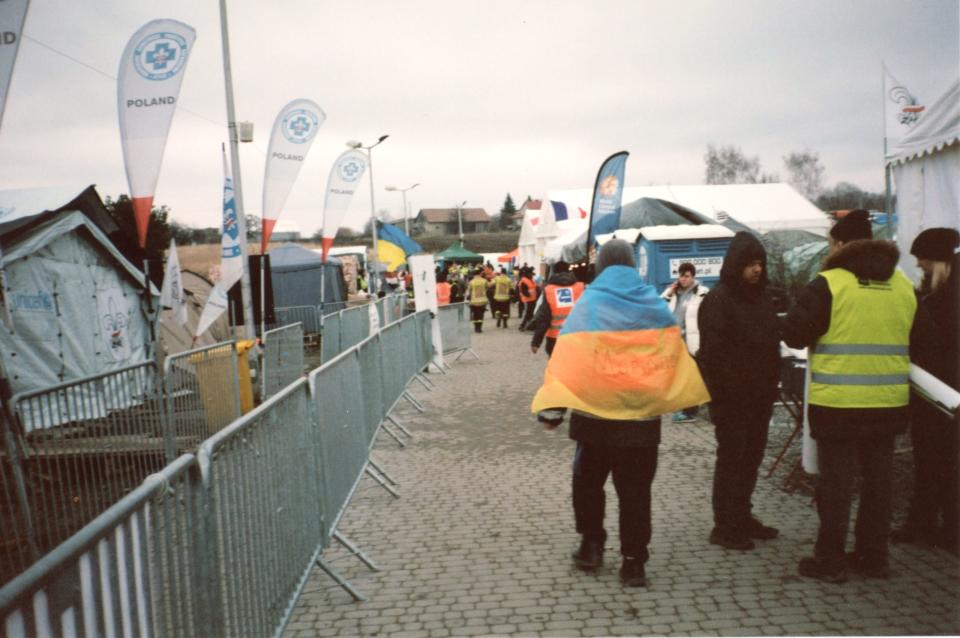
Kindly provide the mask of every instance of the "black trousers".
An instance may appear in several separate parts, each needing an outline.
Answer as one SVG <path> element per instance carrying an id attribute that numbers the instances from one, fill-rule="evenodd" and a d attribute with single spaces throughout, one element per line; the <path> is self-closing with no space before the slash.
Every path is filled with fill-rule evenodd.
<path id="1" fill-rule="evenodd" d="M 470 305 L 471 320 L 474 326 L 476 332 L 481 332 L 486 305 Z"/>
<path id="2" fill-rule="evenodd" d="M 820 526 L 815 547 L 815 556 L 827 563 L 844 564 L 845 546 L 849 523 L 853 486 L 858 460 L 862 476 L 860 500 L 855 527 L 855 551 L 871 563 L 886 563 L 888 554 L 887 542 L 889 531 L 891 507 L 892 471 L 894 440 L 892 433 L 878 436 L 864 437 L 853 439 L 817 439 L 818 461 L 820 473 L 816 493 Z"/>
<path id="3" fill-rule="evenodd" d="M 498 301 L 496 300 L 492 302 L 491 309 L 494 316 L 498 321 L 498 327 L 502 321 L 504 324 L 509 319 L 510 309 L 510 304 L 509 300 Z"/>
<path id="4" fill-rule="evenodd" d="M 573 464 L 573 504 L 577 531 L 586 538 L 601 543 L 605 542 L 607 536 L 603 523 L 605 512 L 605 497 L 604 486 L 608 476 L 612 473 L 619 504 L 619 528 L 622 556 L 647 560 L 649 556 L 647 548 L 651 537 L 651 485 L 656 471 L 658 452 L 658 446 L 640 447 L 617 447 L 578 443 Z"/>
<path id="5" fill-rule="evenodd" d="M 520 326 L 524 329 L 528 329 L 531 328 L 535 312 L 536 300 L 523 303 L 524 308 L 523 319 Z"/>
<path id="6" fill-rule="evenodd" d="M 924 403 L 922 399 L 915 399 L 911 411 L 910 437 L 912 445 L 914 466 L 914 488 L 906 524 L 933 539 L 939 533 L 941 543 L 956 546 L 958 537 L 958 508 L 960 477 L 958 464 L 958 430 L 950 419 Z M 940 517 L 943 525 L 940 529 Z"/>
<path id="7" fill-rule="evenodd" d="M 557 339 L 554 337 L 545 337 L 545 350 L 547 354 L 548 358 L 552 356 L 552 353 L 556 344 Z"/>
<path id="8" fill-rule="evenodd" d="M 743 527 L 751 517 L 752 508 L 751 497 L 756 485 L 759 468 L 764 456 L 772 407 L 772 403 L 735 408 L 710 404 L 710 417 L 715 426 L 717 446 L 712 498 L 715 525 L 727 534 L 736 535 L 743 533 Z"/>

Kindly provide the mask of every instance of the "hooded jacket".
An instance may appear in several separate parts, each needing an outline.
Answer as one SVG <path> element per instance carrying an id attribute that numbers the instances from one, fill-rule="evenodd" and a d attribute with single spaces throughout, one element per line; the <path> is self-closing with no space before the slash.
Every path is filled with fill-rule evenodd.
<path id="1" fill-rule="evenodd" d="M 852 438 L 884 432 L 894 434 L 904 432 L 907 422 L 907 408 L 839 408 L 810 405 L 808 414 L 813 438 Z M 832 294 L 825 278 L 819 275 L 802 290 L 783 323 L 783 339 L 791 348 L 802 348 L 811 346 L 829 330 L 832 313 Z M 859 278 L 886 282 L 894 275 L 900 252 L 892 242 L 877 240 L 856 240 L 845 244 L 825 260 L 822 270 L 839 268 L 847 270 Z M 933 331 L 928 314 L 918 305 L 910 336 L 910 358 L 921 365 L 929 361 L 935 346 L 932 341 Z"/>
<path id="2" fill-rule="evenodd" d="M 740 232 L 731 240 L 720 274 L 720 283 L 703 298 L 698 315 L 700 346 L 697 357 L 703 376 L 712 398 L 712 410 L 736 412 L 738 408 L 764 405 L 775 401 L 780 374 L 779 336 L 778 321 L 772 300 L 766 290 L 768 284 L 765 249 L 759 240 L 750 233 Z M 748 284 L 742 280 L 743 270 L 755 259 L 763 261 L 763 270 L 759 284 Z"/>

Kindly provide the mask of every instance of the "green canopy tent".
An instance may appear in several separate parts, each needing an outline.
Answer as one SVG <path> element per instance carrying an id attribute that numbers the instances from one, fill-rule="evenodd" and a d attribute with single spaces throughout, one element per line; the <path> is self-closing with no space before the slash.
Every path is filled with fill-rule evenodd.
<path id="1" fill-rule="evenodd" d="M 435 255 L 435 260 L 440 263 L 453 262 L 475 264 L 482 264 L 484 260 L 482 256 L 463 247 L 462 242 L 458 241 L 443 251 Z"/>

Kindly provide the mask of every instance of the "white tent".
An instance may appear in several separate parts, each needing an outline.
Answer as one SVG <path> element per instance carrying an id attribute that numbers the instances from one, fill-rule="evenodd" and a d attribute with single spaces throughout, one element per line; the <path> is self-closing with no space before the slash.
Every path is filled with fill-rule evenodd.
<path id="1" fill-rule="evenodd" d="M 85 189 L 33 189 L 0 192 L 0 238 L 3 248 L 0 264 L 5 284 L 0 305 L 5 330 L 0 328 L 0 360 L 12 393 L 34 390 L 77 378 L 111 371 L 147 360 L 149 325 L 141 290 L 144 275 L 119 252 L 107 235 L 115 228 L 93 187 Z M 158 293 L 151 284 L 152 304 L 156 309 Z M 113 228 L 101 227 L 104 222 Z"/>
<path id="2" fill-rule="evenodd" d="M 721 221 L 729 216 L 761 233 L 771 230 L 799 229 L 825 236 L 831 225 L 829 217 L 788 184 L 782 183 L 762 184 L 653 186 L 624 188 L 622 199 L 624 204 L 646 197 L 670 201 Z M 549 199 L 565 203 L 570 219 L 568 225 L 580 221 L 580 210 L 589 213 L 593 189 L 576 189 L 563 191 L 550 191 L 542 210 L 548 219 L 538 237 L 547 240 L 560 234 L 549 223 L 554 211 Z M 560 227 L 561 232 L 568 229 Z"/>
<path id="3" fill-rule="evenodd" d="M 521 230 L 518 242 L 518 261 L 521 265 L 525 263 L 536 268 L 540 261 L 540 252 L 537 247 L 537 228 L 540 222 L 541 216 L 541 210 L 526 209 L 521 224 Z"/>
<path id="4" fill-rule="evenodd" d="M 926 110 L 918 123 L 901 141 L 888 162 L 896 188 L 897 239 L 901 254 L 901 267 L 911 276 L 917 277 L 914 258 L 908 254 L 911 243 L 921 230 L 933 227 L 950 227 L 960 229 L 960 138 L 960 80 L 958 80 L 935 102 Z"/>

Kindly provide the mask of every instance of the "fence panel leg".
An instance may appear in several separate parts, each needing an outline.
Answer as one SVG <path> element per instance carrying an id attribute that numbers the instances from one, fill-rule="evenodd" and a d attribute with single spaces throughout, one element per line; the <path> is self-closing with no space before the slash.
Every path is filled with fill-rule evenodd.
<path id="1" fill-rule="evenodd" d="M 398 445 L 402 448 L 406 448 L 406 443 L 384 422 L 382 425 L 382 430 L 384 431 L 395 440 Z"/>
<path id="2" fill-rule="evenodd" d="M 412 433 L 407 430 L 394 416 L 388 414 L 388 415 L 384 418 L 394 424 L 395 426 L 409 438 L 413 438 Z"/>
<path id="3" fill-rule="evenodd" d="M 336 540 L 361 561 L 372 571 L 380 571 L 379 567 L 374 563 L 356 546 L 338 531 L 334 531 L 332 537 Z"/>
<path id="4" fill-rule="evenodd" d="M 320 558 L 316 560 L 317 566 L 321 568 L 332 580 L 351 596 L 355 601 L 360 602 L 365 601 L 366 597 L 358 590 L 355 588 L 329 565 Z"/>
<path id="5" fill-rule="evenodd" d="M 427 390 L 431 391 L 435 386 L 432 381 L 428 378 L 422 373 L 416 373 L 415 377 Z"/>
<path id="6" fill-rule="evenodd" d="M 364 468 L 364 472 L 372 478 L 395 498 L 399 499 L 400 495 L 389 485 L 387 481 L 376 472 L 372 470 L 369 465 Z"/>
<path id="7" fill-rule="evenodd" d="M 399 483 L 394 479 L 385 471 L 382 468 L 382 467 L 371 458 L 368 457 L 368 464 L 388 482 L 392 485 L 399 486 Z"/>
<path id="8" fill-rule="evenodd" d="M 406 390 L 404 390 L 402 396 L 416 409 L 421 413 L 425 412 L 424 407 Z"/>

